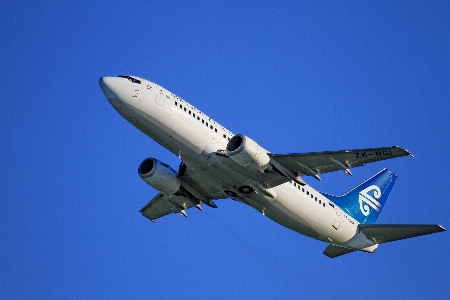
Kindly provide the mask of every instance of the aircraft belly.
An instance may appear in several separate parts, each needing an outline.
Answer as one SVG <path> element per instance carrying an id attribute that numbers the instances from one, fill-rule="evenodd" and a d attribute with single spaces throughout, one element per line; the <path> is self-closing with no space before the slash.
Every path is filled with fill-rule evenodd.
<path id="1" fill-rule="evenodd" d="M 317 204 L 313 203 L 307 199 L 299 198 L 298 193 L 291 190 L 291 183 L 286 183 L 275 188 L 277 192 L 277 197 L 276 204 L 283 213 L 281 216 L 280 220 L 273 220 L 302 234 L 309 236 L 316 239 L 320 239 L 320 236 L 323 235 L 323 224 L 321 215 L 317 211 Z M 281 222 L 286 222 L 286 218 L 289 218 L 289 222 L 294 224 L 294 226 L 287 226 Z"/>
<path id="2" fill-rule="evenodd" d="M 233 193 L 237 196 L 231 197 L 254 208 L 261 213 L 276 222 L 290 229 L 307 236 L 317 239 L 329 242 L 328 238 L 334 239 L 338 240 L 337 235 L 344 231 L 345 227 L 344 225 L 338 231 L 332 227 L 334 211 L 324 213 L 322 206 L 308 199 L 300 198 L 298 192 L 292 191 L 290 183 L 286 183 L 264 191 L 255 187 L 254 191 L 248 194 L 242 193 L 239 189 L 245 186 L 255 186 L 254 182 L 225 165 L 214 155 L 201 155 L 196 157 L 191 161 L 187 161 L 188 165 L 192 165 L 198 171 L 204 172 L 209 175 L 205 176 L 213 185 L 227 194 Z"/>
<path id="3" fill-rule="evenodd" d="M 299 233 L 315 239 L 319 238 L 319 233 L 312 228 L 307 220 L 296 214 L 285 206 L 281 205 L 278 201 L 273 202 L 271 201 L 263 200 L 264 196 L 261 196 L 256 194 L 252 197 L 249 197 L 246 201 L 248 204 L 260 212 L 265 216 L 270 218 L 270 219 L 283 226 Z"/>
<path id="4" fill-rule="evenodd" d="M 265 206 L 261 205 L 257 208 L 260 212 L 264 208 L 264 214 L 276 222 L 295 231 L 310 237 L 327 242 L 342 243 L 346 242 L 354 236 L 356 231 L 356 225 L 353 225 L 349 222 L 341 224 L 338 229 L 332 227 L 335 213 L 333 208 L 327 204 L 325 207 L 308 197 L 302 197 L 290 183 L 286 183 L 275 188 L 277 196 L 275 201 L 266 201 Z M 254 202 L 252 206 L 258 206 Z M 264 198 L 256 194 L 257 197 Z M 259 202 L 263 202 L 260 198 Z"/>
<path id="5" fill-rule="evenodd" d="M 370 240 L 362 233 L 358 230 L 355 230 L 353 234 L 352 238 L 344 242 L 341 242 L 340 245 L 369 252 L 373 252 L 376 248 L 377 244 L 371 240 Z"/>

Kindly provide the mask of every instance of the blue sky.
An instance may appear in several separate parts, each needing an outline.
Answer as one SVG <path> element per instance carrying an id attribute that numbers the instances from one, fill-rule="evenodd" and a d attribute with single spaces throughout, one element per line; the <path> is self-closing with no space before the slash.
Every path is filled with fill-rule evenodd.
<path id="1" fill-rule="evenodd" d="M 258 298 L 263 299 L 348 299 L 353 297 L 403 299 L 442 299 L 448 297 L 450 268 L 449 234 L 443 233 L 381 245 L 374 254 L 355 253 L 331 260 L 322 254 L 326 244 L 307 238 L 276 224 L 249 207 L 230 200 L 217 201 L 219 209 L 190 210 L 188 219 L 172 214 L 152 224 L 138 212 L 157 192 L 138 177 L 136 168 L 145 157 L 155 157 L 177 168 L 179 159 L 131 126 L 111 107 L 98 86 L 100 76 L 133 74 L 156 82 L 199 108 L 235 133 L 244 133 L 275 154 L 400 145 L 416 155 L 353 169 L 353 178 L 341 172 L 322 175 L 322 182 L 305 178 L 316 190 L 340 195 L 386 166 L 399 177 L 378 223 L 437 223 L 450 228 L 449 210 L 450 56 L 450 5 L 445 1 L 362 1 L 358 2 L 294 1 L 197 1 L 193 2 L 109 1 L 1 1 L 1 114 L 0 299 L 94 299 Z"/>

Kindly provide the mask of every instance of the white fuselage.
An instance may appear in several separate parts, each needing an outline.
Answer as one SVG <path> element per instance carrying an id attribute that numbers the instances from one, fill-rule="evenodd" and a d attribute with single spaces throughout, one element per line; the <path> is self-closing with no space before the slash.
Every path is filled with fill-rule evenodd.
<path id="1" fill-rule="evenodd" d="M 219 150 L 225 150 L 229 139 L 233 136 L 231 132 L 179 97 L 158 85 L 140 78 L 141 84 L 133 83 L 124 78 L 112 77 L 103 77 L 103 82 L 108 88 L 111 94 L 106 96 L 114 108 L 134 126 L 179 157 L 186 163 L 187 167 L 199 172 L 205 172 L 205 178 L 214 186 L 223 191 L 230 190 L 236 190 L 236 186 L 255 186 L 254 182 L 221 163 L 214 154 Z M 249 194 L 237 194 L 235 199 L 251 206 L 266 216 L 278 223 L 297 232 L 322 241 L 371 252 L 378 246 L 359 232 L 357 221 L 343 211 L 323 195 L 308 185 L 301 186 L 293 182 L 288 182 L 262 192 L 255 191 Z"/>

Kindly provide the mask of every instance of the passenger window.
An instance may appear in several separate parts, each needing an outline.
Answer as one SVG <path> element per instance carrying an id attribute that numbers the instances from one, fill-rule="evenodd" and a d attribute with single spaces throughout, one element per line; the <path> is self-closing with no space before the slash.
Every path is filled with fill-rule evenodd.
<path id="1" fill-rule="evenodd" d="M 185 113 L 187 110 L 185 106 L 184 109 Z"/>
<path id="2" fill-rule="evenodd" d="M 223 138 L 226 138 L 226 136 L 227 135 L 223 134 Z"/>
<path id="3" fill-rule="evenodd" d="M 206 126 L 208 127 L 208 122 L 206 122 Z"/>
<path id="4" fill-rule="evenodd" d="M 175 106 L 177 106 L 178 105 L 176 101 L 175 102 Z"/>
<path id="5" fill-rule="evenodd" d="M 191 111 L 189 109 L 189 114 L 191 114 Z"/>
<path id="6" fill-rule="evenodd" d="M 197 120 L 200 120 L 200 117 L 197 116 Z"/>
<path id="7" fill-rule="evenodd" d="M 195 113 L 193 113 L 193 117 L 195 118 Z"/>
<path id="8" fill-rule="evenodd" d="M 306 195 L 309 195 L 309 191 L 305 192 L 308 194 Z"/>
<path id="9" fill-rule="evenodd" d="M 180 104 L 179 107 L 182 108 L 182 104 Z"/>
<path id="10" fill-rule="evenodd" d="M 204 119 L 202 119 L 202 123 L 204 124 Z"/>
<path id="11" fill-rule="evenodd" d="M 215 128 L 215 132 L 217 133 L 217 128 Z"/>

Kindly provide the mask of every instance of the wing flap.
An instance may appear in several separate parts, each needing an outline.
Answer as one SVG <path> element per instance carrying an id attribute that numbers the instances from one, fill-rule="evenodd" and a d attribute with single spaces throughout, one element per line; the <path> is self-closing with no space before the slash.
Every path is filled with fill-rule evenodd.
<path id="1" fill-rule="evenodd" d="M 373 241 L 378 244 L 380 244 L 403 239 L 430 234 L 445 231 L 447 230 L 440 225 L 388 225 L 380 224 L 364 225 L 360 224 L 358 226 L 361 231 L 365 236 Z"/>

